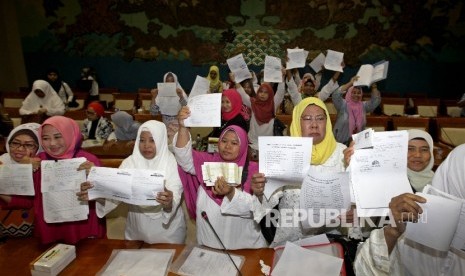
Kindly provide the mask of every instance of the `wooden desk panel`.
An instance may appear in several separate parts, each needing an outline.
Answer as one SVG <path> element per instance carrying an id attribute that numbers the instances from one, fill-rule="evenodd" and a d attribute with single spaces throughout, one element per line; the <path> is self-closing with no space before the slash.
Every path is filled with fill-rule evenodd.
<path id="1" fill-rule="evenodd" d="M 79 242 L 76 246 L 76 259 L 71 262 L 59 275 L 95 275 L 106 263 L 111 255 L 113 249 L 135 249 L 144 248 L 167 249 L 175 249 L 176 251 L 173 261 L 180 255 L 185 245 L 179 244 L 146 244 L 140 241 L 111 240 L 107 239 L 86 239 Z M 30 275 L 30 271 L 29 264 L 49 248 L 49 246 L 41 246 L 37 238 L 29 237 L 30 238 L 9 239 L 4 243 L 0 244 L 0 265 L 2 275 Z M 241 270 L 243 275 L 261 275 L 259 261 L 263 260 L 267 265 L 271 265 L 274 252 L 274 250 L 269 248 L 253 249 L 233 250 L 229 251 L 233 254 L 245 256 L 245 262 Z M 168 275 L 176 275 L 173 272 Z"/>
<path id="2" fill-rule="evenodd" d="M 98 146 L 82 148 L 86 151 L 91 153 L 95 155 L 100 159 L 116 159 L 121 158 L 123 159 L 127 157 L 132 154 L 133 150 L 133 146 L 130 147 L 127 145 L 128 141 L 116 141 L 111 147 L 107 148 L 105 146 L 108 141 L 106 141 L 103 146 Z"/>

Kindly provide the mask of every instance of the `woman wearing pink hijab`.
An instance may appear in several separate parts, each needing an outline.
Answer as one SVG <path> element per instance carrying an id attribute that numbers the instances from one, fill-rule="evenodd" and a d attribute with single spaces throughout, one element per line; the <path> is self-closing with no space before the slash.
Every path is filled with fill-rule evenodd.
<path id="1" fill-rule="evenodd" d="M 347 83 L 334 92 L 332 96 L 333 103 L 337 111 L 337 119 L 333 129 L 334 135 L 337 141 L 347 145 L 350 141 L 352 135 L 365 129 L 366 123 L 366 113 L 372 112 L 381 102 L 381 98 L 380 93 L 375 83 L 371 87 L 371 99 L 368 101 L 363 101 L 363 92 L 361 87 L 357 86 L 353 86 L 353 84 L 359 77 L 355 76 Z M 342 96 L 346 92 L 345 99 Z"/>
<path id="2" fill-rule="evenodd" d="M 44 199 L 42 191 L 41 167 L 33 175 L 35 196 L 12 196 L 8 206 L 10 208 L 29 208 L 34 207 L 35 216 L 34 235 L 40 238 L 42 244 L 48 244 L 56 242 L 62 242 L 70 244 L 76 244 L 79 240 L 87 238 L 102 238 L 106 236 L 106 229 L 104 220 L 97 218 L 94 201 L 89 203 L 89 210 L 88 219 L 79 221 L 73 221 L 54 223 L 46 223 L 44 216 Z M 85 170 L 88 172 L 93 165 L 100 166 L 100 162 L 97 157 L 81 149 L 81 135 L 78 124 L 73 120 L 69 118 L 61 116 L 55 116 L 46 120 L 39 128 L 39 133 L 40 143 L 44 151 L 37 155 L 42 160 L 61 160 L 81 157 L 85 157 L 87 160 L 79 166 L 78 170 Z"/>

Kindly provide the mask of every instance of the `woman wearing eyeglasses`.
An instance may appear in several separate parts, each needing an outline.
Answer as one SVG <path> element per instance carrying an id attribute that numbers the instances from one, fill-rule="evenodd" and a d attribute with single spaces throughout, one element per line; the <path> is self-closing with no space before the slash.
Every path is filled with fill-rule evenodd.
<path id="1" fill-rule="evenodd" d="M 38 129 L 40 125 L 36 123 L 28 123 L 20 125 L 11 131 L 6 141 L 6 150 L 7 152 L 0 156 L 0 164 L 27 164 L 32 163 L 34 172 L 40 167 L 40 159 L 35 157 L 42 149 L 39 144 Z M 19 237 L 29 236 L 32 232 L 33 212 L 29 209 L 19 209 L 17 210 L 0 210 L 0 222 L 2 231 L 1 235 Z M 9 203 L 11 200 L 11 195 L 0 195 L 0 207 L 3 209 L 5 204 Z"/>
<path id="2" fill-rule="evenodd" d="M 84 140 L 89 139 L 93 139 L 101 141 L 105 141 L 110 135 L 113 131 L 113 127 L 111 123 L 108 119 L 104 117 L 104 108 L 99 102 L 95 101 L 88 104 L 86 112 L 88 118 L 84 120 L 84 126 L 81 132 L 84 138 Z"/>

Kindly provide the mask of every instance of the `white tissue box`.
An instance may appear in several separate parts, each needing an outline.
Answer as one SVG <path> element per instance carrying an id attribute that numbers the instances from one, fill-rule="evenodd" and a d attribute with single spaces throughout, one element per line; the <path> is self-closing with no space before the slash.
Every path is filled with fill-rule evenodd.
<path id="1" fill-rule="evenodd" d="M 76 253 L 75 246 L 71 245 L 63 244 L 58 244 L 53 247 L 49 249 L 37 258 L 32 262 L 30 263 L 30 267 L 32 276 L 40 276 L 45 275 L 49 276 L 50 275 L 54 276 L 61 272 L 69 263 L 76 258 Z"/>

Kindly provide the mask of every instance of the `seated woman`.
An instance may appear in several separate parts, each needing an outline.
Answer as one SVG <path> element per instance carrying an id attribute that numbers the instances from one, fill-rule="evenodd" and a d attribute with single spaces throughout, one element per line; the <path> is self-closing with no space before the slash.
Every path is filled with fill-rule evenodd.
<path id="1" fill-rule="evenodd" d="M 392 198 L 389 206 L 395 226 L 390 225 L 372 231 L 369 239 L 362 244 L 357 253 L 354 265 L 357 275 L 462 275 L 465 270 L 465 255 L 463 250 L 452 248 L 447 252 L 438 251 L 406 239 L 404 235 L 407 222 L 414 222 L 423 211 L 419 203 L 425 203 L 426 199 L 418 195 L 406 193 Z M 465 199 L 465 187 L 464 183 L 465 177 L 465 143 L 453 150 L 438 168 L 432 182 L 432 186 L 442 191 L 461 199 Z"/>
<path id="2" fill-rule="evenodd" d="M 53 223 L 46 222 L 44 216 L 44 202 L 47 198 L 42 195 L 42 187 L 43 185 L 40 167 L 33 175 L 35 196 L 11 196 L 7 202 L 7 208 L 34 208 L 34 235 L 40 238 L 41 244 L 48 244 L 58 242 L 62 242 L 72 244 L 76 244 L 79 240 L 87 238 L 104 238 L 106 232 L 105 221 L 98 218 L 95 211 L 95 203 L 89 202 L 89 214 L 87 220 Z M 82 157 L 88 159 L 79 166 L 78 170 L 86 170 L 87 174 L 93 165 L 99 166 L 100 162 L 97 157 L 81 149 L 81 135 L 78 124 L 73 120 L 69 118 L 61 116 L 53 116 L 45 121 L 38 130 L 40 140 L 43 150 L 38 156 L 40 160 L 61 160 Z"/>
<path id="3" fill-rule="evenodd" d="M 84 121 L 82 133 L 84 140 L 91 139 L 95 139 L 100 141 L 104 141 L 109 137 L 113 130 L 113 127 L 110 121 L 104 117 L 104 108 L 99 102 L 95 101 L 88 104 L 86 112 L 87 117 Z"/>
<path id="4" fill-rule="evenodd" d="M 41 80 L 37 80 L 33 82 L 32 91 L 28 95 L 23 102 L 21 107 L 19 110 L 20 115 L 32 115 L 41 118 L 34 119 L 30 119 L 32 121 L 40 123 L 47 117 L 57 115 L 63 115 L 65 112 L 65 106 L 63 102 L 47 81 Z"/>
<path id="5" fill-rule="evenodd" d="M 219 152 L 211 154 L 192 150 L 191 136 L 189 130 L 184 125 L 184 119 L 188 118 L 190 113 L 188 107 L 183 107 L 179 114 L 179 130 L 173 140 L 175 157 L 180 167 L 180 173 L 184 188 L 184 196 L 189 213 L 192 218 L 196 217 L 197 233 L 197 242 L 202 245 L 219 249 L 223 248 L 202 213 L 205 212 L 212 227 L 216 232 L 224 245 L 228 249 L 255 248 L 267 247 L 267 244 L 261 233 L 259 226 L 253 220 L 251 209 L 252 198 L 250 185 L 252 176 L 258 169 L 256 162 L 249 162 L 247 158 L 248 141 L 246 132 L 238 126 L 230 126 L 223 131 L 219 138 L 218 147 Z M 244 167 L 241 179 L 241 185 L 234 187 L 227 184 L 224 178 L 218 178 L 213 187 L 206 187 L 202 174 L 202 165 L 206 162 L 220 162 L 235 163 L 240 167 Z"/>
<path id="6" fill-rule="evenodd" d="M 40 125 L 36 123 L 27 123 L 18 126 L 12 130 L 6 141 L 5 147 L 7 152 L 0 156 L 0 165 L 15 164 L 33 164 L 33 171 L 36 171 L 40 165 L 40 159 L 35 157 L 37 153 L 41 153 L 42 149 L 39 144 L 38 129 Z M 18 209 L 14 210 L 0 210 L 0 229 L 2 229 L 1 235 L 5 236 L 22 237 L 28 236 L 32 234 L 33 226 L 33 210 L 27 209 Z M 11 200 L 11 196 L 7 195 L 0 195 L 0 209 L 4 209 L 3 205 Z"/>
<path id="7" fill-rule="evenodd" d="M 427 184 L 431 184 L 434 174 L 432 170 L 434 163 L 433 151 L 434 147 L 434 143 L 430 134 L 422 130 L 414 129 L 408 129 L 409 136 L 407 161 L 408 169 L 407 171 L 409 180 L 414 192 L 421 192 Z"/>
<path id="8" fill-rule="evenodd" d="M 319 172 L 329 173 L 344 172 L 345 170 L 344 153 L 345 145 L 337 143 L 331 130 L 332 126 L 329 118 L 329 114 L 324 103 L 320 99 L 313 97 L 309 97 L 302 100 L 293 110 L 293 119 L 290 128 L 291 136 L 298 137 L 313 137 L 312 155 L 309 161 L 313 170 Z M 263 195 L 266 183 L 266 176 L 262 173 L 254 173 L 252 180 L 252 187 L 254 194 L 254 218 L 257 222 L 262 220 L 270 211 L 273 207 L 277 206 L 281 210 L 287 209 L 292 210 L 300 208 L 300 183 L 290 183 L 273 194 L 268 201 L 263 199 Z M 330 228 L 324 226 L 317 228 L 312 228 L 304 229 L 301 224 L 283 227 L 278 225 L 275 234 L 272 233 L 266 237 L 271 243 L 271 248 L 280 245 L 287 241 L 295 241 L 306 236 L 325 233 L 341 234 L 340 229 Z M 293 217 L 294 221 L 299 221 L 298 217 Z M 278 213 L 278 224 L 280 220 L 280 213 Z M 349 217 L 349 213 L 346 221 L 351 222 Z M 294 216 L 298 215 L 295 211 Z"/>
<path id="9" fill-rule="evenodd" d="M 52 87 L 61 99 L 66 107 L 68 107 L 68 103 L 72 101 L 74 96 L 73 92 L 67 83 L 62 80 L 60 75 L 57 69 L 55 68 L 51 68 L 47 71 L 46 80 Z"/>
<path id="10" fill-rule="evenodd" d="M 180 207 L 182 187 L 177 168 L 177 164 L 173 155 L 168 149 L 166 127 L 162 122 L 151 120 L 142 124 L 137 133 L 137 140 L 132 155 L 125 159 L 120 166 L 121 169 L 142 169 L 162 171 L 165 175 L 165 191 L 157 193 L 156 200 L 160 205 L 129 205 L 129 209 L 125 231 L 125 239 L 130 240 L 141 240 L 147 243 L 175 243 L 180 244 L 184 243 L 186 232 L 186 226 L 183 213 Z M 103 217 L 118 206 L 121 202 L 108 199 L 97 199 L 97 213 L 99 217 Z M 91 183 L 87 182 L 81 185 L 81 192 L 77 194 L 81 199 L 88 200 L 87 190 L 92 187 Z"/>
<path id="11" fill-rule="evenodd" d="M 315 77 L 310 73 L 305 73 L 298 88 L 299 92 L 302 94 L 302 98 L 311 97 L 316 97 L 324 101 L 330 97 L 333 92 L 340 86 L 337 81 L 340 75 L 340 72 L 336 71 L 333 76 L 325 86 L 319 91 L 318 90 L 320 86 L 323 69 Z"/>
<path id="12" fill-rule="evenodd" d="M 220 78 L 220 74 L 219 69 L 217 66 L 213 65 L 209 68 L 209 72 L 206 78 L 210 81 L 209 92 L 207 93 L 221 93 L 223 90 L 223 84 Z"/>
<path id="13" fill-rule="evenodd" d="M 126 147 L 134 147 L 134 141 L 137 137 L 137 133 L 139 128 L 141 124 L 134 120 L 133 116 L 128 113 L 124 111 L 118 111 L 111 115 L 111 120 L 115 127 L 114 131 L 110 135 L 107 139 L 107 141 L 104 145 L 104 149 L 108 150 L 108 149 L 118 141 L 126 141 Z"/>
<path id="14" fill-rule="evenodd" d="M 247 132 L 248 130 L 248 123 L 245 117 L 247 117 L 247 114 L 243 108 L 242 100 L 240 95 L 236 89 L 229 89 L 223 91 L 222 95 L 221 116 L 221 126 L 213 129 L 212 133 L 209 134 L 209 137 L 219 137 L 223 130 L 229 126 L 234 125 L 238 126 L 242 128 Z"/>
<path id="15" fill-rule="evenodd" d="M 359 77 L 355 76 L 346 84 L 342 86 L 332 94 L 332 99 L 337 112 L 337 119 L 333 131 L 337 141 L 344 144 L 348 145 L 353 134 L 357 133 L 365 129 L 366 123 L 366 113 L 372 112 L 381 102 L 381 98 L 380 93 L 375 82 L 371 87 L 371 97 L 370 101 L 363 101 L 363 92 L 361 87 L 353 86 L 353 84 Z M 344 100 L 343 95 L 347 91 Z"/>

